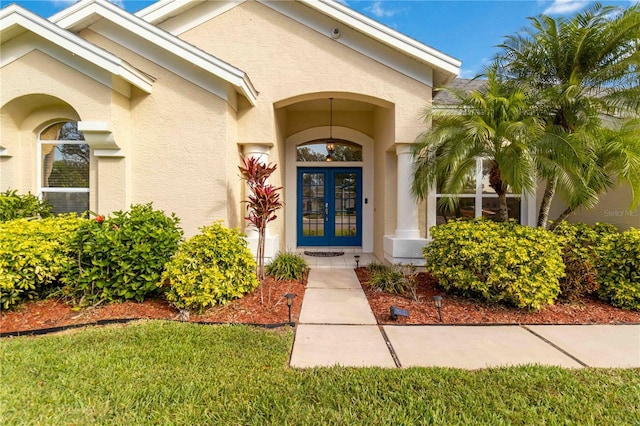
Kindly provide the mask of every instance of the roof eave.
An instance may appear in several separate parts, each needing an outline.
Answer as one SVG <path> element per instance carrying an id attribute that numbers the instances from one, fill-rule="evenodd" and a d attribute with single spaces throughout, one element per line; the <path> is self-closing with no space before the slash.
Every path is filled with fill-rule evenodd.
<path id="1" fill-rule="evenodd" d="M 95 17 L 98 16 L 124 28 L 128 28 L 146 40 L 197 66 L 232 85 L 239 93 L 246 97 L 252 107 L 257 104 L 257 92 L 248 75 L 241 70 L 164 31 L 139 17 L 129 13 L 105 0 L 83 0 L 69 7 L 72 10 L 68 13 L 61 12 L 49 18 L 63 28 L 77 31 L 95 21 Z"/>
<path id="2" fill-rule="evenodd" d="M 422 62 L 452 75 L 452 79 L 458 75 L 461 65 L 461 61 L 394 30 L 347 7 L 333 0 L 297 0 L 373 38 Z"/>
<path id="3" fill-rule="evenodd" d="M 63 29 L 31 12 L 17 5 L 13 4 L 0 10 L 0 37 L 5 43 L 9 40 L 1 35 L 7 31 L 15 32 L 16 25 L 27 31 L 31 32 L 88 61 L 123 79 L 146 93 L 151 93 L 154 80 L 149 76 L 140 71 L 120 58 Z"/>

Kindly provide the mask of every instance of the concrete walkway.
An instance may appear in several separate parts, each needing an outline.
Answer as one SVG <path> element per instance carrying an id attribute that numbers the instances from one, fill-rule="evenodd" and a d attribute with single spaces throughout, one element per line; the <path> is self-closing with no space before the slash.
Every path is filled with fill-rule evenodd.
<path id="1" fill-rule="evenodd" d="M 322 269 L 317 267 L 311 269 L 301 311 L 290 362 L 291 367 L 308 368 L 320 366 L 377 367 L 401 368 L 417 366 L 428 367 L 449 367 L 471 369 L 528 364 L 535 364 L 573 368 L 592 367 L 640 368 L 640 325 L 609 325 L 467 326 L 396 326 L 392 325 L 378 326 L 354 271 L 351 267 L 334 268 L 328 267 Z"/>

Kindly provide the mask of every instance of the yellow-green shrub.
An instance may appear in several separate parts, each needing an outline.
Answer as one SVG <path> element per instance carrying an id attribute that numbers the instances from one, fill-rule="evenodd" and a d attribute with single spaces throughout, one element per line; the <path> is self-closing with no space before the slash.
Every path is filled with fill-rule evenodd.
<path id="1" fill-rule="evenodd" d="M 71 215 L 35 220 L 18 219 L 0 223 L 0 301 L 3 309 L 7 309 L 25 300 L 37 298 L 44 292 L 57 285 L 62 273 L 68 266 L 71 260 L 68 242 L 73 236 L 83 220 Z"/>
<path id="2" fill-rule="evenodd" d="M 159 285 L 170 285 L 166 295 L 167 300 L 177 308 L 200 311 L 218 304 L 225 304 L 234 299 L 241 297 L 258 286 L 255 261 L 247 246 L 247 242 L 237 230 L 229 229 L 217 222 L 211 225 L 201 228 L 201 233 L 182 243 L 174 257 L 165 266 Z"/>
<path id="3" fill-rule="evenodd" d="M 482 298 L 493 301 L 504 302 L 523 308 L 538 309 L 545 305 L 553 304 L 560 292 L 558 280 L 565 274 L 561 254 L 561 245 L 557 236 L 546 230 L 519 225 L 514 222 L 499 223 L 485 220 L 462 221 L 458 220 L 432 228 L 433 241 L 425 247 L 426 270 L 437 278 L 441 286 L 448 290 L 457 290 L 469 296 Z"/>
<path id="4" fill-rule="evenodd" d="M 8 190 L 0 194 L 0 222 L 24 218 L 44 218 L 52 216 L 51 209 L 51 205 L 46 201 L 40 200 L 37 196 L 30 193 L 24 194 L 18 194 L 16 190 Z"/>
<path id="5" fill-rule="evenodd" d="M 600 258 L 598 264 L 598 280 L 600 284 L 599 297 L 617 307 L 635 310 L 640 310 L 640 230 L 632 228 L 625 232 L 617 234 L 610 234 L 606 239 L 606 243 L 599 251 Z"/>

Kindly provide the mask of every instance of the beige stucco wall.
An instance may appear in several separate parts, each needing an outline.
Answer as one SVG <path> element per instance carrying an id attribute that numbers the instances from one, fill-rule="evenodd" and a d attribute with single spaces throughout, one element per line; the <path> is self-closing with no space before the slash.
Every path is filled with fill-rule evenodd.
<path id="1" fill-rule="evenodd" d="M 68 120 L 95 120 L 99 118 L 108 120 L 111 116 L 111 106 L 112 90 L 57 60 L 39 51 L 32 51 L 19 59 L 8 64 L 0 70 L 0 95 L 2 122 L 0 137 L 9 157 L 0 159 L 0 191 L 15 189 L 22 193 L 29 192 L 38 193 L 37 177 L 39 164 L 37 156 L 37 142 L 39 132 L 53 122 Z M 96 194 L 97 182 L 94 175 L 90 181 L 92 195 Z M 90 208 L 96 208 L 96 199 L 92 197 Z M 95 174 L 95 160 L 92 160 L 92 170 Z"/>
<path id="2" fill-rule="evenodd" d="M 81 35 L 86 39 L 113 53 L 154 78 L 153 93 L 149 95 L 139 93 L 130 102 L 128 115 L 121 118 L 127 133 L 117 133 L 122 140 L 127 165 L 126 196 L 127 204 L 154 202 L 154 207 L 169 213 L 173 212 L 179 217 L 186 236 L 197 233 L 199 227 L 221 219 L 226 226 L 238 226 L 240 185 L 237 179 L 237 145 L 229 143 L 236 140 L 235 111 L 229 108 L 227 101 L 189 82 L 172 72 L 89 30 L 85 30 Z"/>
<path id="3" fill-rule="evenodd" d="M 224 100 L 89 30 L 81 34 L 88 40 L 121 57 L 131 64 L 156 78 L 152 96 L 132 88 L 131 100 L 87 76 L 40 52 L 35 51 L 4 67 L 1 72 L 2 83 L 2 144 L 9 156 L 1 158 L 0 189 L 16 188 L 21 192 L 37 192 L 37 132 L 50 122 L 65 119 L 107 122 L 120 152 L 116 157 L 92 157 L 90 209 L 103 214 L 127 208 L 132 204 L 154 202 L 154 207 L 178 214 L 186 235 L 194 234 L 200 226 L 219 220 L 230 226 L 239 226 L 241 188 L 237 175 L 238 150 L 237 145 L 236 113 Z"/>
<path id="4" fill-rule="evenodd" d="M 274 142 L 274 120 L 273 103 L 302 94 L 334 91 L 366 94 L 396 104 L 396 141 L 412 141 L 420 129 L 420 114 L 430 98 L 432 89 L 334 41 L 329 35 L 321 34 L 290 19 L 256 2 L 246 2 L 179 36 L 180 37 L 223 60 L 243 70 L 249 75 L 260 94 L 258 107 L 247 111 L 240 120 L 239 136 L 242 141 Z M 318 20 L 328 20 L 324 16 L 318 15 Z"/>
<path id="5" fill-rule="evenodd" d="M 363 109 L 348 109 L 334 114 L 334 125 L 350 128 L 374 139 L 373 179 L 363 183 L 375 189 L 373 227 L 363 232 L 374 232 L 374 253 L 383 258 L 382 238 L 396 229 L 396 165 L 395 144 L 412 142 L 423 129 L 421 114 L 431 98 L 431 88 L 337 42 L 326 34 L 320 34 L 256 2 L 246 2 L 179 36 L 187 41 L 246 72 L 259 93 L 257 106 L 251 107 L 241 98 L 238 111 L 225 100 L 189 82 L 172 72 L 89 29 L 79 35 L 114 54 L 155 79 L 152 95 L 133 88 L 129 98 L 39 52 L 34 52 L 2 69 L 2 101 L 24 94 L 45 93 L 62 101 L 49 107 L 49 117 L 108 122 L 121 156 L 93 158 L 91 166 L 92 195 L 90 208 L 104 214 L 138 203 L 154 202 L 154 207 L 178 214 L 187 235 L 197 232 L 197 228 L 220 218 L 228 226 L 242 226 L 245 210 L 241 202 L 246 194 L 237 172 L 238 157 L 242 144 L 253 143 L 274 144 L 268 157 L 280 167 L 270 182 L 281 187 L 286 179 L 285 139 L 305 129 L 327 125 L 327 110 L 309 111 L 274 107 L 279 103 L 304 96 L 309 100 L 324 100 L 331 96 L 361 104 Z M 24 116 L 17 120 L 21 106 L 10 115 L 2 117 L 3 146 L 14 156 L 1 159 L 0 186 L 34 191 L 36 187 L 34 167 L 35 162 L 34 126 L 24 135 Z M 271 227 L 271 233 L 283 237 L 285 221 L 296 220 L 283 215 Z M 29 152 L 21 139 L 30 140 Z M 318 14 L 318 20 L 329 21 L 327 17 Z M 6 142 L 17 134 L 19 141 Z"/>
<path id="6" fill-rule="evenodd" d="M 431 98 L 431 88 L 337 42 L 327 34 L 321 34 L 290 19 L 256 2 L 246 2 L 179 36 L 185 40 L 246 72 L 259 92 L 258 105 L 239 114 L 238 131 L 238 143 L 259 142 L 276 144 L 270 154 L 270 160 L 280 162 L 279 176 L 274 178 L 274 185 L 284 181 L 284 141 L 287 137 L 307 128 L 328 125 L 328 102 L 325 111 L 279 111 L 273 107 L 278 102 L 312 93 L 307 99 L 349 99 L 361 102 L 367 107 L 361 111 L 337 111 L 334 115 L 334 125 L 352 128 L 375 138 L 375 207 L 374 230 L 364 230 L 375 233 L 374 251 L 382 257 L 382 236 L 395 231 L 395 154 L 394 143 L 411 143 L 424 128 L 420 117 Z M 283 228 L 282 222 L 278 221 L 271 227 L 278 232 Z M 318 15 L 317 20 L 328 20 L 325 16 Z M 361 99 L 364 94 L 369 100 Z"/>
<path id="7" fill-rule="evenodd" d="M 580 222 L 590 224 L 598 222 L 610 223 L 616 226 L 621 230 L 626 230 L 632 227 L 640 229 L 640 206 L 631 210 L 632 196 L 631 189 L 626 183 L 617 188 L 602 195 L 598 204 L 592 209 L 580 209 L 566 219 L 571 222 Z M 552 220 L 556 218 L 565 210 L 566 206 L 562 201 L 559 196 L 556 196 L 552 204 L 549 217 Z M 537 208 L 539 208 L 544 191 L 544 186 L 539 186 L 537 194 Z"/>

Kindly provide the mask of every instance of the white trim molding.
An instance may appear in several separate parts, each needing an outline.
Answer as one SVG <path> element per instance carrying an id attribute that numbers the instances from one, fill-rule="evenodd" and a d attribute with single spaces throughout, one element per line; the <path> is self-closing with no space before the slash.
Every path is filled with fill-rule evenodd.
<path id="1" fill-rule="evenodd" d="M 107 122 L 87 121 L 78 121 L 78 131 L 82 132 L 86 143 L 94 150 L 94 155 L 98 157 L 123 157 L 124 155 L 116 143 L 112 133 Z"/>
<path id="2" fill-rule="evenodd" d="M 461 61 L 400 33 L 333 0 L 299 0 L 295 1 L 269 0 L 256 0 L 262 4 L 330 38 L 335 41 L 351 48 L 410 77 L 429 85 L 443 86 L 453 80 L 459 73 Z M 162 26 L 168 32 L 178 35 L 244 2 L 246 0 L 217 1 L 186 0 L 161 0 L 136 13 L 136 15 L 153 24 Z M 318 12 L 333 21 L 328 25 L 324 19 L 318 19 Z"/>
<path id="3" fill-rule="evenodd" d="M 0 11 L 0 38 L 2 42 L 2 56 L 0 60 L 0 67 L 7 65 L 33 50 L 35 46 L 25 48 L 20 41 L 20 36 L 26 33 L 33 33 L 45 41 L 67 52 L 74 57 L 78 57 L 94 67 L 98 67 L 138 88 L 146 93 L 151 93 L 154 79 L 146 74 L 138 70 L 120 58 L 102 49 L 40 17 L 12 3 Z M 32 41 L 27 36 L 26 41 Z M 12 43 L 15 39 L 16 43 Z"/>
<path id="4" fill-rule="evenodd" d="M 50 21 L 60 27 L 73 32 L 77 32 L 89 27 L 110 38 L 118 37 L 118 41 L 128 43 L 127 47 L 144 57 L 151 51 L 144 46 L 150 45 L 162 50 L 167 59 L 162 65 L 175 72 L 182 73 L 184 77 L 207 90 L 211 89 L 202 79 L 192 75 L 188 69 L 199 68 L 233 86 L 237 92 L 243 95 L 252 106 L 256 106 L 258 93 L 246 73 L 235 67 L 161 29 L 139 17 L 124 10 L 105 0 L 81 0 L 51 17 Z M 167 58 L 174 58 L 187 63 L 187 66 L 178 66 Z M 141 41 L 137 50 L 135 45 L 130 45 L 135 37 Z M 226 95 L 219 90 L 214 90 L 216 95 L 226 98 Z M 160 60 L 156 55 L 155 60 Z"/>

